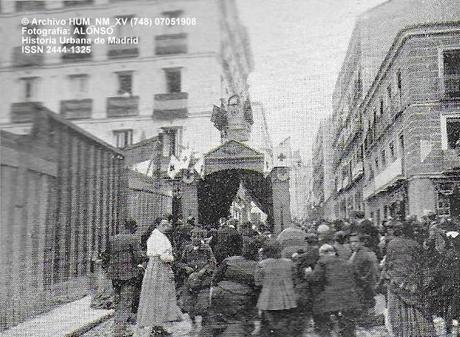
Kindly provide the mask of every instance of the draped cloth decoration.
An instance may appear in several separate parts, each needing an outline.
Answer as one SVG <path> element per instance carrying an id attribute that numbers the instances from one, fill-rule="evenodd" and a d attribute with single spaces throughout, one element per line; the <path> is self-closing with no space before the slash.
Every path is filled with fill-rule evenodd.
<path id="1" fill-rule="evenodd" d="M 229 210 L 233 200 L 237 193 L 241 181 L 251 196 L 268 216 L 267 222 L 271 225 L 273 221 L 272 191 L 270 178 L 264 178 L 263 174 L 248 170 L 243 170 L 231 169 L 216 172 L 206 176 L 204 180 L 199 181 L 198 188 L 198 204 L 199 222 L 203 224 L 216 225 L 220 217 L 227 217 L 229 214 Z"/>

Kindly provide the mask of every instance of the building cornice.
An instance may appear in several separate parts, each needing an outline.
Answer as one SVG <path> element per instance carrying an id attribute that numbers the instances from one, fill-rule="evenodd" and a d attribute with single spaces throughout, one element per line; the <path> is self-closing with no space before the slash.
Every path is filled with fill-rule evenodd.
<path id="1" fill-rule="evenodd" d="M 220 54 L 216 52 L 206 52 L 204 53 L 195 53 L 179 54 L 168 56 L 156 56 L 138 57 L 118 59 L 107 59 L 94 61 L 90 61 L 70 63 L 65 63 L 63 62 L 51 64 L 46 64 L 34 67 L 24 67 L 6 66 L 0 67 L 0 72 L 10 72 L 17 73 L 21 71 L 28 71 L 33 70 L 70 68 L 75 67 L 81 68 L 82 67 L 97 66 L 111 64 L 119 64 L 126 65 L 142 63 L 157 62 L 180 60 L 186 59 L 207 58 L 215 58 L 219 63 L 220 59 Z"/>

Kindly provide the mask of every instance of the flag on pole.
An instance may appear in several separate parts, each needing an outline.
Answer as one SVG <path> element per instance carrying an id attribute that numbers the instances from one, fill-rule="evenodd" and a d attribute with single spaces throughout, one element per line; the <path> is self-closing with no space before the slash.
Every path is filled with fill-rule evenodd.
<path id="1" fill-rule="evenodd" d="M 285 139 L 277 146 L 274 149 L 274 159 L 273 157 L 274 163 L 273 167 L 289 167 L 290 165 L 292 156 L 291 151 L 291 141 L 290 136 Z"/>
<path id="2" fill-rule="evenodd" d="M 200 176 L 202 179 L 204 176 L 204 158 L 202 155 L 195 164 L 194 167 L 195 170 Z"/>
<path id="3" fill-rule="evenodd" d="M 180 169 L 180 163 L 178 159 L 173 155 L 171 155 L 170 160 L 170 162 L 167 171 L 168 176 L 172 179 L 179 173 Z"/>

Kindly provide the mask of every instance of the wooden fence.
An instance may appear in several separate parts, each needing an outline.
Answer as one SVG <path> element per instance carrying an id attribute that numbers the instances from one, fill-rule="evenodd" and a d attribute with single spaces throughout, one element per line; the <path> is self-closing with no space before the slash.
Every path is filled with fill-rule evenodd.
<path id="1" fill-rule="evenodd" d="M 58 303 L 85 295 L 92 267 L 91 262 L 93 256 L 104 249 L 109 236 L 117 232 L 120 222 L 127 217 L 127 193 L 128 181 L 124 161 L 123 153 L 42 107 L 37 104 L 31 134 L 26 136 L 18 136 L 1 131 L 1 198 L 0 259 L 0 331 Z"/>

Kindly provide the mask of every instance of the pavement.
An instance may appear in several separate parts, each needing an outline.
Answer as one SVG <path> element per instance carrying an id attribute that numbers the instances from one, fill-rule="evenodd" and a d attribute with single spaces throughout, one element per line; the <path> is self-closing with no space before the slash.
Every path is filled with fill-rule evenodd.
<path id="1" fill-rule="evenodd" d="M 113 314 L 113 310 L 108 310 L 94 309 L 90 308 L 91 297 L 87 296 L 79 300 L 62 305 L 46 313 L 39 315 L 0 333 L 0 337 L 75 337 L 79 336 L 105 321 L 109 319 Z"/>

